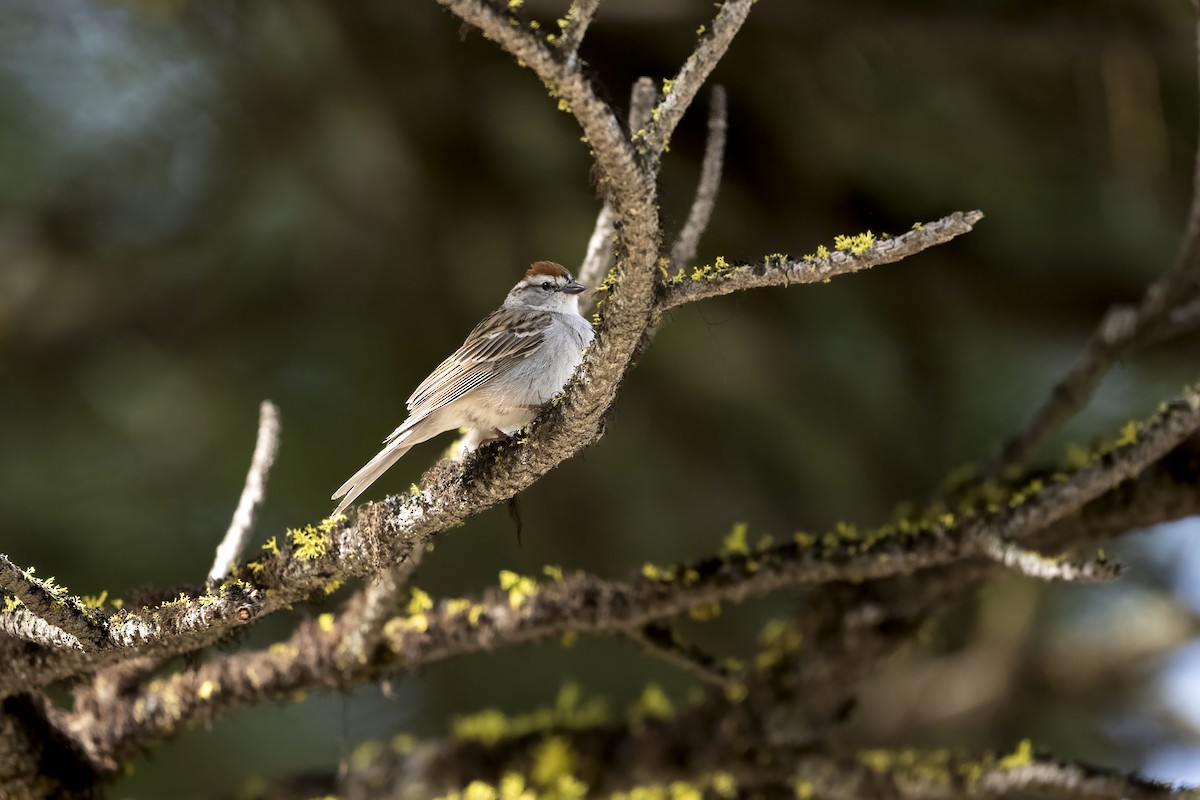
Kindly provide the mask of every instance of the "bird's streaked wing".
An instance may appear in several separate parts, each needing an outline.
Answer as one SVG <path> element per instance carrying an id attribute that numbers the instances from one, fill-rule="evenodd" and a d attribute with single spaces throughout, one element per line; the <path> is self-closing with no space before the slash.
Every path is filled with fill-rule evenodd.
<path id="1" fill-rule="evenodd" d="M 461 347 L 439 365 L 416 389 L 406 402 L 411 416 L 423 416 L 438 410 L 491 381 L 494 377 L 529 355 L 541 344 L 551 317 L 547 314 L 523 312 L 503 308 L 487 316 L 468 336 Z"/>

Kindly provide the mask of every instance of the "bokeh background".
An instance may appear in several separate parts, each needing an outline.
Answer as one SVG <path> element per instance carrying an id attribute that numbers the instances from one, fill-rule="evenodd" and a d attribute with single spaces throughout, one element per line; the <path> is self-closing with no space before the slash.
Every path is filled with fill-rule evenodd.
<path id="1" fill-rule="evenodd" d="M 259 400 L 271 397 L 282 409 L 284 438 L 256 541 L 329 513 L 329 495 L 403 418 L 403 399 L 536 258 L 579 264 L 598 206 L 580 133 L 531 74 L 431 3 L 408 0 L 0 0 L 0 550 L 83 593 L 202 580 L 236 502 L 252 447 Z M 535 574 L 546 562 L 612 576 L 713 551 L 735 521 L 749 522 L 751 535 L 881 522 L 899 501 L 927 499 L 950 470 L 990 455 L 1064 371 L 1110 303 L 1131 300 L 1171 261 L 1190 194 L 1197 111 L 1192 8 L 1185 0 L 1017 2 L 762 0 L 715 76 L 730 92 L 729 155 L 717 211 L 699 258 L 810 252 L 839 233 L 900 231 L 960 208 L 987 212 L 977 232 L 908 261 L 822 286 L 758 291 L 678 310 L 627 382 L 606 438 L 523 495 L 524 546 L 501 508 L 443 536 L 416 578 L 434 596 L 462 595 L 495 583 L 499 569 Z M 1184 522 L 1127 538 L 1116 550 L 1134 568 L 1116 586 L 1055 588 L 1006 578 L 952 611 L 928 641 L 896 656 L 867 688 L 852 730 L 861 743 L 1008 748 L 1025 736 L 1058 755 L 1141 771 L 1159 779 L 1200 781 L 1200 527 Z M 458 715 L 493 705 L 513 712 L 548 703 L 566 679 L 622 708 L 653 680 L 683 702 L 690 680 L 620 641 L 584 640 L 567 650 L 554 643 L 459 659 L 361 691 L 237 713 L 137 761 L 115 797 L 212 797 L 301 769 L 333 769 L 359 741 L 403 730 L 437 736 Z M 671 76 L 714 10 L 701 0 L 606 0 L 582 52 L 617 107 L 638 75 Z M 1197 375 L 1196 336 L 1150 350 L 1119 366 L 1043 458 L 1147 413 Z M 672 231 L 683 220 L 698 171 L 704 100 L 675 136 L 662 179 L 663 215 Z M 695 635 L 725 655 L 745 655 L 763 618 L 795 606 L 794 592 L 727 610 Z M 435 443 L 412 452 L 369 493 L 403 491 L 440 452 Z M 271 619 L 238 647 L 281 636 L 290 622 Z M 528 12 L 551 22 L 567 3 L 529 1 Z"/>

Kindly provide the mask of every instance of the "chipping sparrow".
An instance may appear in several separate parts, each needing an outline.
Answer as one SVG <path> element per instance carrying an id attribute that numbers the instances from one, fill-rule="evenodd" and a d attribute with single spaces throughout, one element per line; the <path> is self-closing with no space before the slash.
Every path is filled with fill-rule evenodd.
<path id="1" fill-rule="evenodd" d="M 474 328 L 460 347 L 424 380 L 406 402 L 410 416 L 384 440 L 386 447 L 340 487 L 332 499 L 343 498 L 333 513 L 335 517 L 413 446 L 446 431 L 468 428 L 459 450 L 460 456 L 491 440 L 506 437 L 531 422 L 541 406 L 562 389 L 582 359 L 582 351 L 593 341 L 593 327 L 579 312 L 578 294 L 586 289 L 562 266 L 551 261 L 536 261 L 508 294 L 503 304 Z"/>

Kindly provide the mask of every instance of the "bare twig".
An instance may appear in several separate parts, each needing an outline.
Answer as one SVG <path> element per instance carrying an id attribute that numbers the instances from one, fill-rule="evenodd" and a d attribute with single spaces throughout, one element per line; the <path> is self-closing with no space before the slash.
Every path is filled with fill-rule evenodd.
<path id="1" fill-rule="evenodd" d="M 1138 345 L 1149 345 L 1173 338 L 1194 331 L 1200 324 L 1200 298 L 1196 298 L 1175 308 L 1155 325 Z"/>
<path id="2" fill-rule="evenodd" d="M 646 652 L 675 665 L 699 677 L 704 681 L 722 686 L 727 686 L 738 677 L 738 671 L 698 646 L 681 638 L 672 626 L 664 624 L 650 624 L 637 628 L 632 628 L 623 633 L 626 637 L 642 646 Z"/>
<path id="3" fill-rule="evenodd" d="M 659 313 L 682 304 L 751 288 L 823 282 L 829 278 L 896 261 L 952 239 L 970 231 L 984 216 L 978 211 L 954 213 L 941 219 L 924 224 L 898 237 L 875 241 L 858 249 L 835 250 L 824 256 L 820 255 L 790 260 L 786 256 L 768 257 L 758 264 L 720 265 L 686 270 L 668 278 L 656 310 Z"/>
<path id="4" fill-rule="evenodd" d="M 713 87 L 708 123 L 708 134 L 697 189 L 686 221 L 671 251 L 671 265 L 682 266 L 695 257 L 700 239 L 709 224 L 721 180 L 727 128 L 727 103 L 723 86 L 717 85 Z"/>
<path id="5" fill-rule="evenodd" d="M 578 280 L 589 288 L 584 307 L 594 302 L 596 288 L 603 279 L 612 257 L 615 232 L 616 214 L 610 202 L 606 198 L 598 215 L 593 233 L 589 239 L 584 260 L 579 269 Z M 649 118 L 656 96 L 656 92 L 652 79 L 642 76 L 632 85 L 628 123 L 630 131 L 636 131 L 644 125 Z"/>
<path id="6" fill-rule="evenodd" d="M 674 78 L 664 86 L 665 97 L 656 110 L 656 116 L 646 128 L 642 140 L 650 158 L 657 159 L 665 149 L 673 133 L 701 87 L 721 59 L 748 16 L 755 0 L 725 0 L 710 26 L 702 26 L 699 32 L 700 42 Z"/>
<path id="7" fill-rule="evenodd" d="M 1071 368 L 1018 432 L 1010 437 L 989 469 L 989 474 L 998 475 L 1008 466 L 1025 463 L 1047 436 L 1086 404 L 1103 377 L 1117 360 L 1140 344 L 1163 339 L 1171 332 L 1181 332 L 1194 326 L 1194 315 L 1183 327 L 1172 321 L 1171 313 L 1194 298 L 1200 273 L 1200 143 L 1198 143 L 1193 172 L 1193 194 L 1181 243 L 1175 262 L 1168 271 L 1148 287 L 1136 309 L 1119 305 L 1108 311 Z M 1197 70 L 1200 74 L 1200 8 L 1198 7 L 1195 25 Z M 1197 312 L 1185 312 L 1185 317 Z"/>
<path id="8" fill-rule="evenodd" d="M 989 469 L 989 474 L 997 475 L 1007 466 L 1025 463 L 1047 436 L 1086 403 L 1112 364 L 1129 347 L 1136 337 L 1140 323 L 1138 311 L 1126 306 L 1115 306 L 1108 311 L 1074 364 L 1065 376 L 1057 383 L 1049 396 L 1035 411 L 1021 431 L 1007 441 L 998 459 Z"/>
<path id="9" fill-rule="evenodd" d="M 1098 559 L 1091 562 L 1078 562 L 1050 558 L 1037 552 L 994 537 L 986 537 L 981 545 L 983 553 L 1006 567 L 1038 580 L 1091 583 L 1112 581 L 1119 577 L 1124 569 L 1119 563 Z"/>
<path id="10" fill-rule="evenodd" d="M 559 22 L 561 31 L 556 42 L 559 48 L 566 56 L 569 66 L 575 66 L 578 59 L 578 49 L 597 10 L 600 0 L 573 0 L 567 12 Z"/>
<path id="11" fill-rule="evenodd" d="M 215 559 L 208 575 L 209 581 L 219 582 L 227 577 L 235 560 L 239 557 L 252 530 L 257 512 L 264 500 L 267 478 L 278 451 L 280 427 L 278 409 L 270 400 L 264 400 L 260 406 L 259 425 L 251 463 L 240 498 L 229 527 L 216 552 Z"/>

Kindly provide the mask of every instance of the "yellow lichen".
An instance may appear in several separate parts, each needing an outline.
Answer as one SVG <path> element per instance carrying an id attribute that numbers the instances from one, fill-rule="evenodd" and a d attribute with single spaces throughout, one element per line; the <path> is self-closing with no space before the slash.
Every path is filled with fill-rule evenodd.
<path id="1" fill-rule="evenodd" d="M 414 615 L 429 610 L 433 608 L 433 602 L 430 596 L 426 592 L 414 586 L 411 590 L 411 598 L 407 608 L 409 614 Z"/>
<path id="2" fill-rule="evenodd" d="M 445 601 L 445 612 L 449 615 L 457 615 L 469 610 L 472 604 L 470 600 L 463 598 L 454 598 Z"/>
<path id="3" fill-rule="evenodd" d="M 834 246 L 837 251 L 848 251 L 853 255 L 857 256 L 862 254 L 875 243 L 875 235 L 869 230 L 864 233 L 857 234 L 852 236 L 840 235 L 835 237 Z"/>
<path id="4" fill-rule="evenodd" d="M 508 570 L 503 570 L 498 574 L 501 588 L 508 591 L 510 607 L 514 609 L 520 608 L 528 598 L 534 595 L 538 590 L 538 583 L 533 579 Z"/>
<path id="5" fill-rule="evenodd" d="M 736 555 L 749 555 L 749 548 L 747 542 L 748 524 L 743 522 L 736 523 L 732 530 L 725 538 L 720 552 L 723 556 Z"/>
<path id="6" fill-rule="evenodd" d="M 570 776 L 574 774 L 576 759 L 575 754 L 567 740 L 560 736 L 550 736 L 537 745 L 533 752 L 533 760 L 530 772 L 531 779 L 537 784 L 544 787 L 556 786 L 563 776 Z"/>
<path id="7" fill-rule="evenodd" d="M 672 581 L 675 577 L 675 573 L 673 568 L 663 567 L 648 562 L 643 565 L 641 572 L 643 576 L 649 580 L 656 581 Z"/>
<path id="8" fill-rule="evenodd" d="M 463 800 L 497 800 L 497 793 L 495 788 L 483 781 L 475 780 L 470 783 L 463 792 Z"/>
<path id="9" fill-rule="evenodd" d="M 1031 740 L 1025 738 L 1018 745 L 1016 750 L 1012 753 L 1005 756 L 999 760 L 999 766 L 1003 769 L 1014 769 L 1020 767 L 1029 765 L 1033 759 L 1033 749 Z"/>
<path id="10" fill-rule="evenodd" d="M 330 542 L 330 538 L 325 531 L 320 530 L 311 524 L 302 529 L 287 529 L 285 533 L 291 540 L 294 546 L 294 556 L 299 559 L 306 560 L 315 560 L 326 555 Z"/>
<path id="11" fill-rule="evenodd" d="M 360 772 L 369 769 L 372 763 L 384 753 L 384 745 L 376 740 L 368 740 L 361 743 L 352 753 L 350 757 L 350 765 L 353 771 Z"/>
<path id="12" fill-rule="evenodd" d="M 509 772 L 502 777 L 499 784 L 500 800 L 537 800 L 537 795 L 533 790 L 526 788 L 524 775 L 514 772 Z"/>
<path id="13" fill-rule="evenodd" d="M 674 706 L 670 699 L 658 685 L 653 683 L 646 686 L 642 694 L 630 709 L 629 714 L 631 720 L 635 726 L 650 718 L 666 718 L 672 716 L 675 712 Z"/>
<path id="14" fill-rule="evenodd" d="M 735 798 L 738 794 L 737 782 L 733 775 L 727 772 L 720 771 L 712 774 L 710 778 L 710 785 L 714 794 L 722 798 Z"/>

